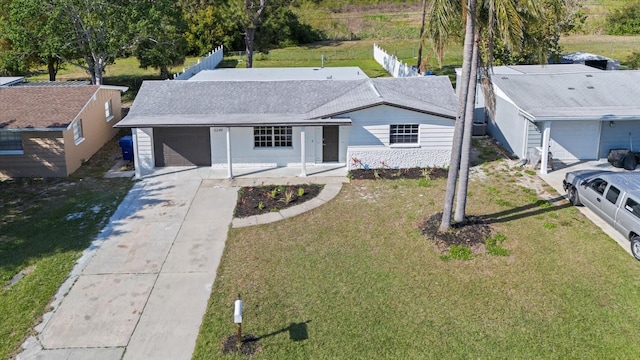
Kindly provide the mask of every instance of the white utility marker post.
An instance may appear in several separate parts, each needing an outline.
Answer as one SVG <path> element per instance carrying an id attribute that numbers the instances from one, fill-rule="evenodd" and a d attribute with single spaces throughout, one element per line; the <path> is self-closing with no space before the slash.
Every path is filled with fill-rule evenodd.
<path id="1" fill-rule="evenodd" d="M 242 308 L 243 306 L 241 298 L 240 300 L 240 295 L 239 293 L 238 298 L 235 302 L 234 307 L 234 323 L 238 324 L 237 337 L 237 347 L 240 347 L 242 343 Z"/>

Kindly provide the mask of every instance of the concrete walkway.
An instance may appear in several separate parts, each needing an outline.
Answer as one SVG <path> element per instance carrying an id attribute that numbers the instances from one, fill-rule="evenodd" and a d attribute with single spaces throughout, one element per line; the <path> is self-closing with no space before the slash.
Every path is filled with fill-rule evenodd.
<path id="1" fill-rule="evenodd" d="M 77 263 L 68 280 L 61 286 L 52 305 L 53 311 L 45 315 L 41 324 L 36 327 L 37 336 L 29 338 L 23 345 L 24 350 L 17 359 L 96 359 L 100 360 L 141 359 L 190 359 L 223 251 L 237 197 L 238 187 L 260 184 L 293 184 L 305 182 L 328 183 L 318 198 L 290 209 L 278 218 L 294 216 L 322 204 L 337 195 L 345 179 L 328 177 L 315 179 L 295 178 L 259 178 L 226 180 L 218 179 L 203 180 L 192 174 L 180 172 L 178 176 L 167 174 L 146 179 L 136 184 L 114 214 L 109 224 Z M 267 222 L 266 218 L 252 220 L 248 225 Z"/>

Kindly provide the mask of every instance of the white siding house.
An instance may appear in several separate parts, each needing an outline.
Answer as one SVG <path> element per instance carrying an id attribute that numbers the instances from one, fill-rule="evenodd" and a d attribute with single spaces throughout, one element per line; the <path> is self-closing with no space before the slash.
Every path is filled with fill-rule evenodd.
<path id="1" fill-rule="evenodd" d="M 335 163 L 349 168 L 355 164 L 366 164 L 369 168 L 390 167 L 397 168 L 446 166 L 449 161 L 456 107 L 456 98 L 448 77 L 430 77 L 337 80 L 219 81 L 144 81 L 128 116 L 117 126 L 133 128 L 137 176 L 144 176 L 160 166 L 191 166 L 227 167 L 232 178 L 232 167 L 300 167 L 304 177 L 306 164 Z"/>
<path id="2" fill-rule="evenodd" d="M 640 141 L 640 71 L 601 71 L 595 70 L 588 72 L 546 74 L 542 73 L 493 75 L 492 80 L 496 97 L 495 115 L 488 122 L 488 132 L 509 151 L 519 158 L 528 158 L 531 150 L 536 149 L 541 153 L 546 148 L 554 160 L 566 162 L 603 159 L 607 157 L 611 149 L 628 149 L 637 152 Z M 546 157 L 542 157 L 542 173 L 547 171 Z"/>

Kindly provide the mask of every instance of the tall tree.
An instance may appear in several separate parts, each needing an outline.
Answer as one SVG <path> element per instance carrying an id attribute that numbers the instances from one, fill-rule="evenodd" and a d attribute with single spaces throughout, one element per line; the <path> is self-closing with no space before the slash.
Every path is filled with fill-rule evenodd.
<path id="1" fill-rule="evenodd" d="M 62 62 L 60 54 L 70 59 L 74 56 L 73 52 L 65 47 L 66 41 L 65 35 L 70 27 L 70 22 L 60 21 L 59 16 L 61 9 L 50 1 L 34 0 L 9 0 L 0 4 L 4 10 L 0 14 L 0 26 L 2 35 L 5 39 L 7 48 L 3 54 L 4 58 L 12 57 L 11 63 L 18 64 L 19 69 L 15 69 L 23 74 L 31 68 L 42 65 L 47 65 L 50 81 L 54 81 Z"/>
<path id="2" fill-rule="evenodd" d="M 262 22 L 266 8 L 267 2 L 266 0 L 243 0 L 243 12 L 242 14 L 244 30 L 244 37 L 246 48 L 246 68 L 253 68 L 253 55 L 256 31 Z"/>
<path id="3" fill-rule="evenodd" d="M 90 74 L 92 84 L 102 84 L 106 66 L 114 61 L 117 54 L 132 45 L 132 37 L 130 32 L 134 27 L 132 23 L 136 2 L 135 0 L 57 0 L 62 10 L 59 18 L 63 21 L 70 21 L 73 26 L 66 46 L 78 53 L 84 62 L 66 59 L 70 63 L 84 69 Z"/>
<path id="4" fill-rule="evenodd" d="M 471 73 L 471 67 L 473 52 L 473 43 L 475 31 L 476 15 L 476 8 L 477 4 L 476 0 L 467 0 L 467 5 L 463 8 L 466 13 L 466 19 L 461 82 L 459 85 L 457 118 L 455 122 L 450 164 L 448 174 L 444 206 L 441 223 L 439 230 L 444 232 L 450 229 L 453 206 L 456 191 L 456 187 L 459 170 L 463 138 L 466 103 L 469 88 Z M 450 21 L 450 19 L 445 19 L 445 21 Z"/>
<path id="5" fill-rule="evenodd" d="M 180 5 L 173 0 L 141 1 L 136 12 L 135 26 L 138 36 L 135 46 L 135 53 L 140 63 L 141 68 L 152 67 L 160 71 L 162 79 L 169 79 L 169 67 L 184 63 L 187 44 L 184 35 L 187 28 Z"/>

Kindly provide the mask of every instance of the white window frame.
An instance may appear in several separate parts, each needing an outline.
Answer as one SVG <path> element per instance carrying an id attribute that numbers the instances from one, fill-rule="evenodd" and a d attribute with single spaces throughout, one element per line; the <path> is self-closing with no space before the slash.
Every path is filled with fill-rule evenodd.
<path id="1" fill-rule="evenodd" d="M 112 101 L 110 98 L 109 100 L 105 102 L 105 118 L 107 122 L 108 122 L 114 118 L 114 116 L 112 106 Z"/>
<path id="2" fill-rule="evenodd" d="M 389 129 L 389 143 L 390 147 L 419 147 L 420 143 L 420 124 L 390 124 Z M 394 137 L 400 137 L 401 139 L 410 138 L 415 136 L 415 141 L 407 142 L 398 142 L 398 138 L 394 141 Z"/>
<path id="3" fill-rule="evenodd" d="M 20 148 L 2 149 L 0 149 L 0 155 L 20 155 L 24 154 L 24 150 L 22 141 L 21 132 L 13 131 L 3 131 L 1 132 L 0 133 L 0 143 L 2 143 L 3 138 L 10 134 L 15 138 L 18 137 L 20 138 Z M 16 139 L 12 139 L 14 140 L 9 140 L 17 143 Z"/>
<path id="4" fill-rule="evenodd" d="M 293 126 L 259 126 L 253 128 L 254 140 L 254 148 L 257 149 L 284 148 L 293 148 Z"/>
<path id="5" fill-rule="evenodd" d="M 78 145 L 84 141 L 82 121 L 82 119 L 78 119 L 73 123 L 72 128 L 74 139 L 75 144 Z"/>

